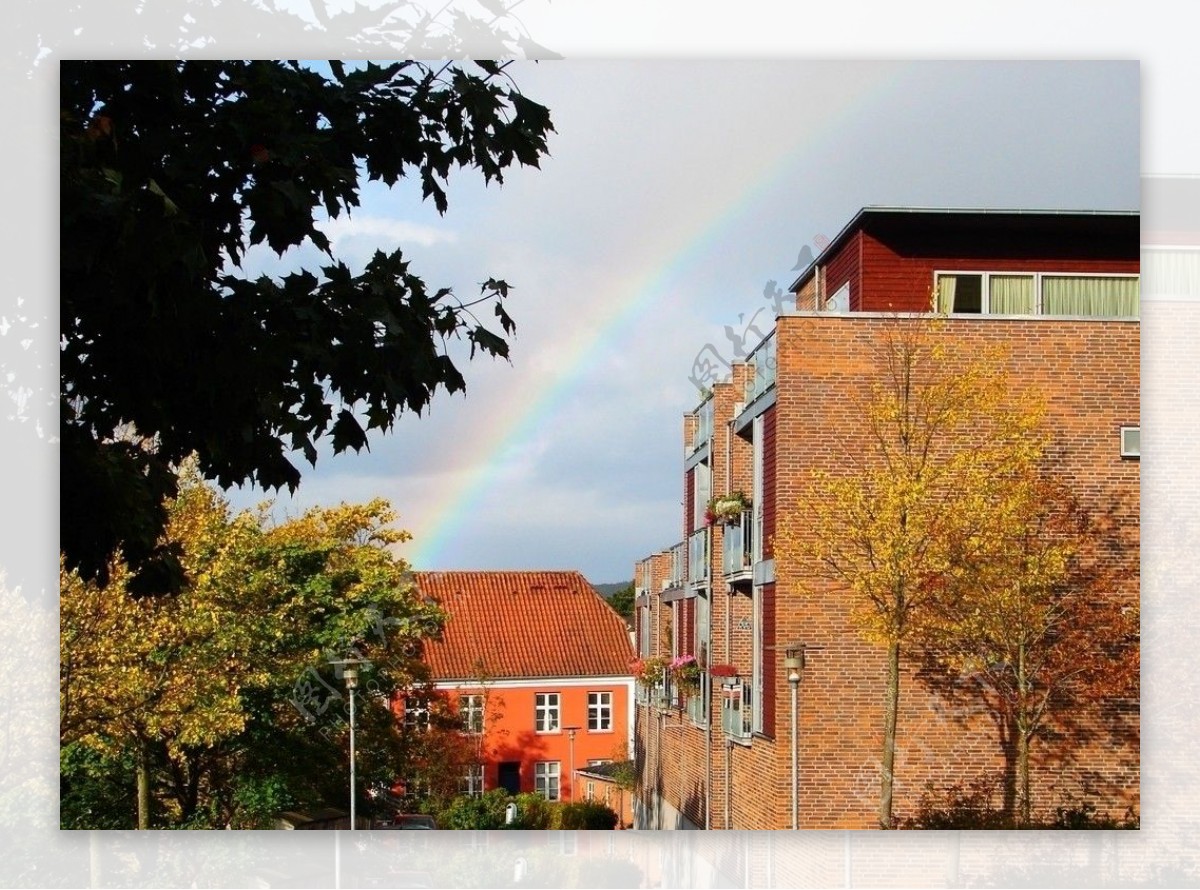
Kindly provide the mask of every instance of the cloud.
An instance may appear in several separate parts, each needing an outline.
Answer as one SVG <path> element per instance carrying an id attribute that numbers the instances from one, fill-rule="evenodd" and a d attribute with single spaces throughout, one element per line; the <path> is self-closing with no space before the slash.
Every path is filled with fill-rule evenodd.
<path id="1" fill-rule="evenodd" d="M 330 238 L 336 253 L 345 250 L 353 250 L 354 243 L 362 239 L 370 242 L 371 247 L 382 249 L 387 245 L 415 244 L 426 247 L 441 243 L 455 243 L 459 235 L 453 230 L 414 222 L 371 215 L 344 215 L 317 223 L 317 227 Z"/>

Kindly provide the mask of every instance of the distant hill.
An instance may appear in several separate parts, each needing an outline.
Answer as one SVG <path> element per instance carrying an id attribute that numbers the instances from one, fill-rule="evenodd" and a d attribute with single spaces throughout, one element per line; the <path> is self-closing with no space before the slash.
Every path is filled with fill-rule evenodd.
<path id="1" fill-rule="evenodd" d="M 622 589 L 628 587 L 632 582 L 632 578 L 630 581 L 596 584 L 590 585 L 602 596 L 606 599 L 610 599 L 613 594 Z"/>

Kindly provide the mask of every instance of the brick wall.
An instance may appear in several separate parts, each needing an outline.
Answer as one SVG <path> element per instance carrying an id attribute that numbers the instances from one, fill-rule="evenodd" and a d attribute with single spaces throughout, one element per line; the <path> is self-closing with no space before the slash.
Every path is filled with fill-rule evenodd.
<path id="1" fill-rule="evenodd" d="M 982 318 L 948 320 L 945 333 L 977 352 L 996 342 L 1010 345 L 1009 369 L 1014 379 L 1047 393 L 1057 472 L 1094 511 L 1107 517 L 1114 555 L 1132 577 L 1116 595 L 1137 600 L 1139 465 L 1119 457 L 1119 426 L 1139 423 L 1139 331 L 1137 323 L 1049 319 L 1003 320 Z M 802 595 L 801 580 L 811 580 L 811 570 L 776 559 L 779 641 L 798 639 L 825 648 L 811 653 L 799 694 L 801 827 L 873 827 L 882 729 L 885 666 L 883 648 L 863 642 L 852 623 L 846 594 L 826 586 Z M 876 316 L 787 316 L 779 321 L 778 445 L 778 515 L 799 516 L 798 531 L 804 532 L 801 501 L 811 490 L 812 469 L 843 470 L 853 455 L 869 447 L 854 396 L 873 373 L 871 346 L 890 319 Z M 917 683 L 913 664 L 905 660 L 902 670 L 895 794 L 896 815 L 912 815 L 925 783 L 945 784 L 999 771 L 1004 751 L 994 727 L 978 705 L 947 703 Z M 1049 808 L 1092 790 L 1117 801 L 1114 816 L 1139 800 L 1137 702 L 1125 702 L 1088 717 L 1096 735 L 1071 747 L 1040 741 L 1034 746 L 1034 802 Z M 1119 710 L 1124 714 L 1127 736 L 1112 735 L 1106 728 Z M 775 670 L 777 700 L 787 703 L 786 680 Z M 781 744 L 775 773 L 785 773 L 789 754 Z M 788 717 L 781 707 L 781 730 Z"/>

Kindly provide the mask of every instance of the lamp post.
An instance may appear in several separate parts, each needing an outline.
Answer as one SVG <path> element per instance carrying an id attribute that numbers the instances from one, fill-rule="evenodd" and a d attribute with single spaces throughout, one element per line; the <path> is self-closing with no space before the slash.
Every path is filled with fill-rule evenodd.
<path id="1" fill-rule="evenodd" d="M 568 734 L 569 743 L 570 771 L 569 775 L 570 785 L 570 801 L 575 802 L 575 769 L 574 744 L 576 733 L 580 728 L 576 726 L 564 727 Z"/>
<path id="2" fill-rule="evenodd" d="M 349 694 L 349 725 L 350 729 L 349 742 L 350 776 L 350 830 L 356 830 L 356 763 L 355 740 L 355 693 L 358 683 L 359 665 L 364 664 L 364 660 L 352 657 L 329 661 L 340 672 Z"/>
<path id="3" fill-rule="evenodd" d="M 801 643 L 793 643 L 786 646 L 784 664 L 790 688 L 791 699 L 791 829 L 798 830 L 798 742 L 797 729 L 798 707 L 798 690 L 801 679 L 801 673 L 805 664 L 805 645 Z"/>

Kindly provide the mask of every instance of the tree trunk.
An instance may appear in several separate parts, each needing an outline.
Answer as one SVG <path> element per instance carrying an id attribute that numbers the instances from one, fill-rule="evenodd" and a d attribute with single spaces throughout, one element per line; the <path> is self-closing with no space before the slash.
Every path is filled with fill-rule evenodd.
<path id="1" fill-rule="evenodd" d="M 1025 827 L 1030 823 L 1032 809 L 1030 779 L 1030 764 L 1029 760 L 1031 733 L 1029 729 L 1029 712 L 1028 701 L 1030 693 L 1025 663 L 1025 646 L 1019 646 L 1018 650 L 1016 683 L 1017 693 L 1015 728 L 1017 751 L 1017 783 L 1020 824 Z"/>
<path id="2" fill-rule="evenodd" d="M 1018 727 L 1016 740 L 1017 748 L 1017 776 L 1020 822 L 1021 826 L 1027 826 L 1031 820 L 1031 799 L 1029 753 L 1029 736 L 1022 727 Z"/>
<path id="3" fill-rule="evenodd" d="M 150 826 L 150 798 L 148 754 L 146 741 L 138 740 L 137 744 L 136 765 L 137 787 L 137 829 L 142 830 L 148 830 Z"/>
<path id="4" fill-rule="evenodd" d="M 893 828 L 892 806 L 899 691 L 899 665 L 900 645 L 898 641 L 891 641 L 888 647 L 888 674 L 883 747 L 881 782 L 881 793 L 878 816 L 880 827 L 884 829 Z"/>

